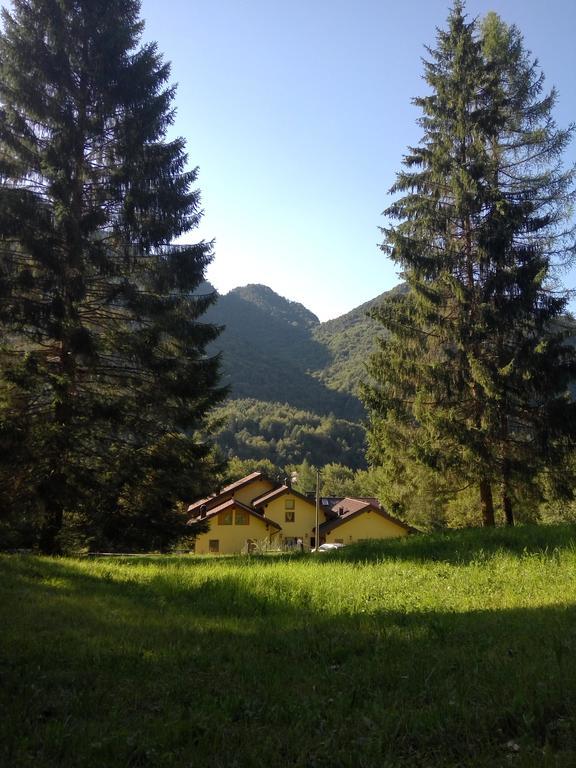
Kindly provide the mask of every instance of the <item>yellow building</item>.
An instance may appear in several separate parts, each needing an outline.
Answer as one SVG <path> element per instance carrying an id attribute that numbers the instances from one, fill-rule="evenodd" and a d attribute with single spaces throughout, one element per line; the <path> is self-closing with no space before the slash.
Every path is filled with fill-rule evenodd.
<path id="1" fill-rule="evenodd" d="M 255 472 L 227 486 L 218 493 L 197 501 L 188 508 L 191 518 L 188 525 L 206 521 L 209 525 L 208 532 L 198 535 L 195 542 L 195 553 L 200 554 L 229 554 L 256 551 L 263 546 L 297 550 L 310 550 L 316 546 L 316 505 L 314 500 L 296 491 L 287 485 L 275 483 L 259 472 Z M 345 544 L 366 539 L 390 538 L 407 535 L 413 530 L 402 522 L 391 517 L 381 509 L 376 499 L 338 498 L 321 500 L 318 513 L 320 544 L 339 542 Z"/>
<path id="2" fill-rule="evenodd" d="M 278 534 L 280 526 L 273 521 L 265 518 L 255 510 L 232 498 L 206 512 L 203 518 L 211 524 L 208 532 L 197 537 L 195 544 L 195 553 L 200 554 L 225 554 L 232 553 L 249 552 L 261 542 L 265 541 L 270 544 L 273 536 Z"/>
<path id="3" fill-rule="evenodd" d="M 376 499 L 344 498 L 336 502 L 331 508 L 332 514 L 328 520 L 320 525 L 321 539 L 328 543 L 337 543 L 348 544 L 369 539 L 384 539 L 402 537 L 414 531 L 411 527 L 387 514 L 379 505 Z"/>
<path id="4" fill-rule="evenodd" d="M 283 549 L 309 549 L 315 546 L 316 505 L 314 500 L 303 495 L 286 485 L 282 485 L 252 500 L 252 506 L 263 513 L 266 517 L 274 521 L 281 526 L 281 532 L 278 537 Z M 324 512 L 319 511 L 319 523 L 324 522 L 326 518 Z"/>

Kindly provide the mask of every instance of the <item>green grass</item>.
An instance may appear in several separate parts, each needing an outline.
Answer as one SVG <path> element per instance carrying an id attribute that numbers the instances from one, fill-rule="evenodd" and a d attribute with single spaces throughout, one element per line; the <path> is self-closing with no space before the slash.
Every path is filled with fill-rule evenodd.
<path id="1" fill-rule="evenodd" d="M 168 557 L 83 560 L 14 556 L 0 556 L 0 764 L 13 768 L 28 766 L 190 768 L 198 766 L 413 767 L 499 766 L 572 768 L 576 763 L 576 526 L 465 532 L 352 547 L 330 555 L 259 558 L 218 558 Z"/>

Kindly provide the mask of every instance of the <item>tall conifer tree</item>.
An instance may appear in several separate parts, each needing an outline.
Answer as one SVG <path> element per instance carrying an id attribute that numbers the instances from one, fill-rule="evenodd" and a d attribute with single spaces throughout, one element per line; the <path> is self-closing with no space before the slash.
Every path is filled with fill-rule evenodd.
<path id="1" fill-rule="evenodd" d="M 404 473 L 408 485 L 416 467 L 425 467 L 452 490 L 477 483 L 484 525 L 494 525 L 494 490 L 497 483 L 508 523 L 512 523 L 513 482 L 525 482 L 550 457 L 555 435 L 568 434 L 574 408 L 565 397 L 568 378 L 575 373 L 573 351 L 565 345 L 557 323 L 566 303 L 565 296 L 554 296 L 550 289 L 554 257 L 573 253 L 573 231 L 564 226 L 572 192 L 573 173 L 561 170 L 561 155 L 572 134 L 556 128 L 551 115 L 555 93 L 542 97 L 543 79 L 524 51 L 518 30 L 507 27 L 494 15 L 487 19 L 480 34 L 477 22 L 467 22 L 462 2 L 456 2 L 424 69 L 431 94 L 414 100 L 422 111 L 423 140 L 408 152 L 392 192 L 401 195 L 384 213 L 398 225 L 385 227 L 383 248 L 402 269 L 409 291 L 393 297 L 374 313 L 390 333 L 369 365 L 374 382 L 363 391 L 371 415 L 370 446 L 372 458 L 387 465 L 396 480 Z"/>
<path id="2" fill-rule="evenodd" d="M 55 552 L 66 513 L 89 512 L 91 530 L 109 541 L 162 545 L 175 533 L 173 511 L 177 502 L 207 491 L 213 462 L 210 447 L 200 436 L 208 410 L 224 395 L 218 388 L 218 360 L 205 357 L 205 347 L 217 334 L 217 329 L 198 320 L 215 297 L 194 295 L 212 255 L 210 243 L 174 247 L 172 240 L 194 227 L 199 221 L 199 193 L 193 189 L 197 171 L 187 171 L 183 139 L 167 140 L 166 133 L 174 118 L 169 72 L 154 44 L 142 44 L 138 0 L 14 0 L 12 11 L 4 10 L 0 41 L 0 319 L 3 329 L 2 373 L 5 393 L 0 428 L 0 459 L 5 473 L 22 478 L 13 493 L 39 514 L 40 544 L 44 551 Z M 19 473 L 10 465 L 17 457 Z"/>

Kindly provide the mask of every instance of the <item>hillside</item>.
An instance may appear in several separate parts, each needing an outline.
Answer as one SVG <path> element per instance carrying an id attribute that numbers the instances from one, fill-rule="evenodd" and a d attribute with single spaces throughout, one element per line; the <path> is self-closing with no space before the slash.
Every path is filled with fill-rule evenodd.
<path id="1" fill-rule="evenodd" d="M 219 299 L 205 316 L 212 322 L 226 327 L 211 350 L 222 352 L 224 377 L 231 388 L 231 397 L 283 403 L 315 413 L 356 420 L 362 417 L 363 411 L 357 396 L 357 388 L 363 374 L 364 364 L 373 347 L 380 327 L 366 315 L 369 309 L 383 299 L 384 294 L 336 319 L 323 323 L 301 304 L 287 300 L 264 285 L 250 285 L 230 291 Z"/>
<path id="2" fill-rule="evenodd" d="M 318 319 L 301 305 L 282 298 L 265 286 L 248 286 L 236 289 L 221 297 L 205 316 L 207 320 L 226 327 L 209 351 L 222 353 L 224 382 L 230 386 L 232 398 L 251 398 L 268 402 L 279 402 L 319 413 L 344 412 L 348 398 L 326 387 L 321 381 L 310 374 L 306 361 L 316 360 L 321 368 L 328 360 L 327 350 L 313 339 L 312 331 L 319 323 Z M 355 408 L 355 417 L 360 415 L 359 403 Z"/>
<path id="3" fill-rule="evenodd" d="M 406 289 L 401 284 L 339 317 L 323 323 L 302 304 L 283 298 L 267 286 L 253 284 L 236 288 L 219 298 L 206 314 L 206 319 L 226 328 L 209 351 L 222 353 L 223 381 L 230 386 L 230 399 L 220 410 L 225 421 L 216 438 L 225 456 L 256 460 L 269 459 L 280 466 L 307 460 L 315 466 L 334 461 L 359 469 L 365 465 L 364 410 L 358 396 L 358 386 L 365 374 L 365 365 L 382 331 L 381 326 L 369 317 L 369 311 L 389 295 Z M 574 318 L 567 316 L 568 328 L 574 327 Z M 208 283 L 201 288 L 203 293 L 214 289 Z"/>
<path id="4" fill-rule="evenodd" d="M 223 421 L 217 435 L 218 444 L 227 458 L 235 457 L 257 461 L 268 460 L 280 468 L 299 463 L 305 459 L 314 466 L 323 466 L 330 463 L 344 464 L 352 469 L 365 468 L 365 429 L 360 423 L 298 409 L 287 404 L 251 399 L 230 399 L 217 410 Z"/>
<path id="5" fill-rule="evenodd" d="M 299 462 L 306 458 L 312 463 L 340 462 L 355 467 L 364 466 L 364 411 L 357 394 L 366 361 L 380 332 L 379 325 L 368 317 L 368 311 L 383 299 L 383 294 L 336 319 L 323 323 L 302 304 L 283 298 L 263 284 L 239 287 L 220 297 L 205 318 L 225 329 L 209 351 L 222 353 L 223 380 L 230 388 L 230 399 L 221 411 L 226 421 L 216 438 L 225 455 L 248 459 L 269 459 L 278 464 Z M 204 285 L 203 292 L 212 288 Z"/>
<path id="6" fill-rule="evenodd" d="M 315 375 L 329 387 L 341 391 L 356 393 L 358 384 L 364 372 L 364 366 L 375 347 L 376 340 L 382 335 L 382 326 L 369 316 L 369 311 L 381 304 L 385 297 L 406 289 L 402 284 L 389 291 L 382 294 L 339 317 L 316 326 L 313 332 L 314 339 L 329 351 L 329 361 L 321 368 L 315 370 Z"/>

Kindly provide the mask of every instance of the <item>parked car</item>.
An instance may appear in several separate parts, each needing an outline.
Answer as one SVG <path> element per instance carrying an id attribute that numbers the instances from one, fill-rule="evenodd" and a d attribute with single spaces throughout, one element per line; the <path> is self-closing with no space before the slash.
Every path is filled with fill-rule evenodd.
<path id="1" fill-rule="evenodd" d="M 317 550 L 312 551 L 326 552 L 336 550 L 341 548 L 345 546 L 343 543 L 335 542 L 333 543 L 325 543 L 320 545 Z"/>

